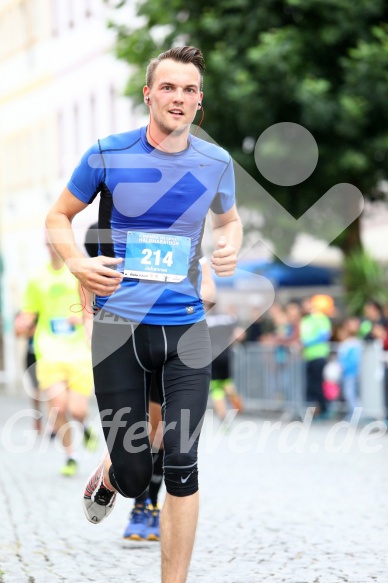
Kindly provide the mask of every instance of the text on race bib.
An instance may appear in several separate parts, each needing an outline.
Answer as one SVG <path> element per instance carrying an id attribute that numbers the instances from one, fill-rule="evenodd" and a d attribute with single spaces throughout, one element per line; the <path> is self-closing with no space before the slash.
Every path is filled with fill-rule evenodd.
<path id="1" fill-rule="evenodd" d="M 167 282 L 180 282 L 187 276 L 191 245 L 191 238 L 166 234 L 130 231 L 127 234 L 125 263 L 124 268 L 124 276 L 141 280 Z"/>

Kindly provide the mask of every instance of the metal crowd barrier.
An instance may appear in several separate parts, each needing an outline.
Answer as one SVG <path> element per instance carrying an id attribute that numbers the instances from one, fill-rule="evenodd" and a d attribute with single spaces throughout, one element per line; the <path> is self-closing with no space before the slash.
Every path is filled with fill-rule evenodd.
<path id="1" fill-rule="evenodd" d="M 279 347 L 251 342 L 234 345 L 232 363 L 233 376 L 238 392 L 243 398 L 246 411 L 272 411 L 287 412 L 291 414 L 302 415 L 305 407 L 305 380 L 304 363 L 301 358 L 299 350 L 293 347 Z"/>
<path id="2" fill-rule="evenodd" d="M 308 406 L 313 404 L 306 401 L 305 364 L 298 347 L 284 347 L 262 344 L 255 342 L 234 345 L 232 349 L 232 368 L 234 381 L 237 389 L 244 401 L 245 410 L 255 412 L 283 412 L 293 416 L 303 417 Z M 363 417 L 377 419 L 386 419 L 385 380 L 388 374 L 388 359 L 379 342 L 365 342 L 363 346 L 359 384 L 359 397 Z M 333 343 L 331 353 L 335 355 L 338 345 Z M 337 404 L 337 410 L 341 411 L 342 402 Z"/>

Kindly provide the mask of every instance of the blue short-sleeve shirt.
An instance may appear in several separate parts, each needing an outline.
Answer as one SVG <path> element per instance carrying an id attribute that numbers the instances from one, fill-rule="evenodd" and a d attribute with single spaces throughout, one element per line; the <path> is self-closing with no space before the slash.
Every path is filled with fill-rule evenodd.
<path id="1" fill-rule="evenodd" d="M 174 325 L 189 324 L 204 319 L 204 310 L 200 296 L 201 268 L 199 263 L 201 242 L 206 216 L 209 208 L 218 215 L 231 209 L 235 202 L 235 185 L 233 165 L 230 155 L 221 148 L 190 135 L 188 149 L 177 153 L 169 153 L 153 148 L 146 139 L 146 126 L 134 131 L 112 135 L 100 140 L 87 151 L 74 171 L 67 185 L 71 193 L 86 204 L 90 203 L 100 193 L 99 218 L 99 255 L 125 258 L 128 231 L 145 232 L 186 237 L 190 239 L 187 276 L 180 282 L 168 283 L 157 281 L 146 281 L 125 277 L 120 288 L 111 296 L 96 298 L 97 306 L 134 321 L 158 325 Z M 117 269 L 124 270 L 124 260 Z"/>

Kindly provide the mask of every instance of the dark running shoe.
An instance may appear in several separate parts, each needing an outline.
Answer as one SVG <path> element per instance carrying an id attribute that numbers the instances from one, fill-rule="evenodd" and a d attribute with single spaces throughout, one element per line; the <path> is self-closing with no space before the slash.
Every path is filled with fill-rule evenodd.
<path id="1" fill-rule="evenodd" d="M 103 479 L 103 472 L 105 456 L 96 470 L 92 474 L 86 485 L 83 500 L 83 506 L 86 517 L 92 523 L 97 524 L 101 522 L 110 514 L 113 509 L 116 498 L 116 492 L 107 487 Z"/>

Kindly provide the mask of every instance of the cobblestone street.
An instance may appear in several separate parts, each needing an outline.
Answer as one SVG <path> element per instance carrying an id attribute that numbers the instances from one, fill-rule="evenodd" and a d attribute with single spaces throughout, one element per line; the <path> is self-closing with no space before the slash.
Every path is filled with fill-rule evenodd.
<path id="1" fill-rule="evenodd" d="M 388 533 L 388 436 L 381 424 L 372 434 L 369 426 L 353 429 L 333 423 L 314 423 L 303 432 L 300 425 L 281 424 L 254 417 L 241 417 L 235 420 L 227 433 L 221 429 L 209 410 L 200 446 L 200 472 L 201 504 L 199 526 L 188 583 L 386 583 L 388 579 L 387 537 Z M 74 479 L 61 477 L 58 471 L 64 456 L 56 443 L 44 437 L 34 437 L 27 398 L 2 394 L 0 420 L 0 516 L 1 520 L 0 583 L 114 582 L 151 583 L 160 581 L 160 543 L 138 543 L 125 541 L 122 537 L 132 502 L 120 497 L 112 515 L 99 526 L 86 522 L 81 506 L 82 488 L 101 453 L 87 454 L 80 449 L 80 472 Z"/>

